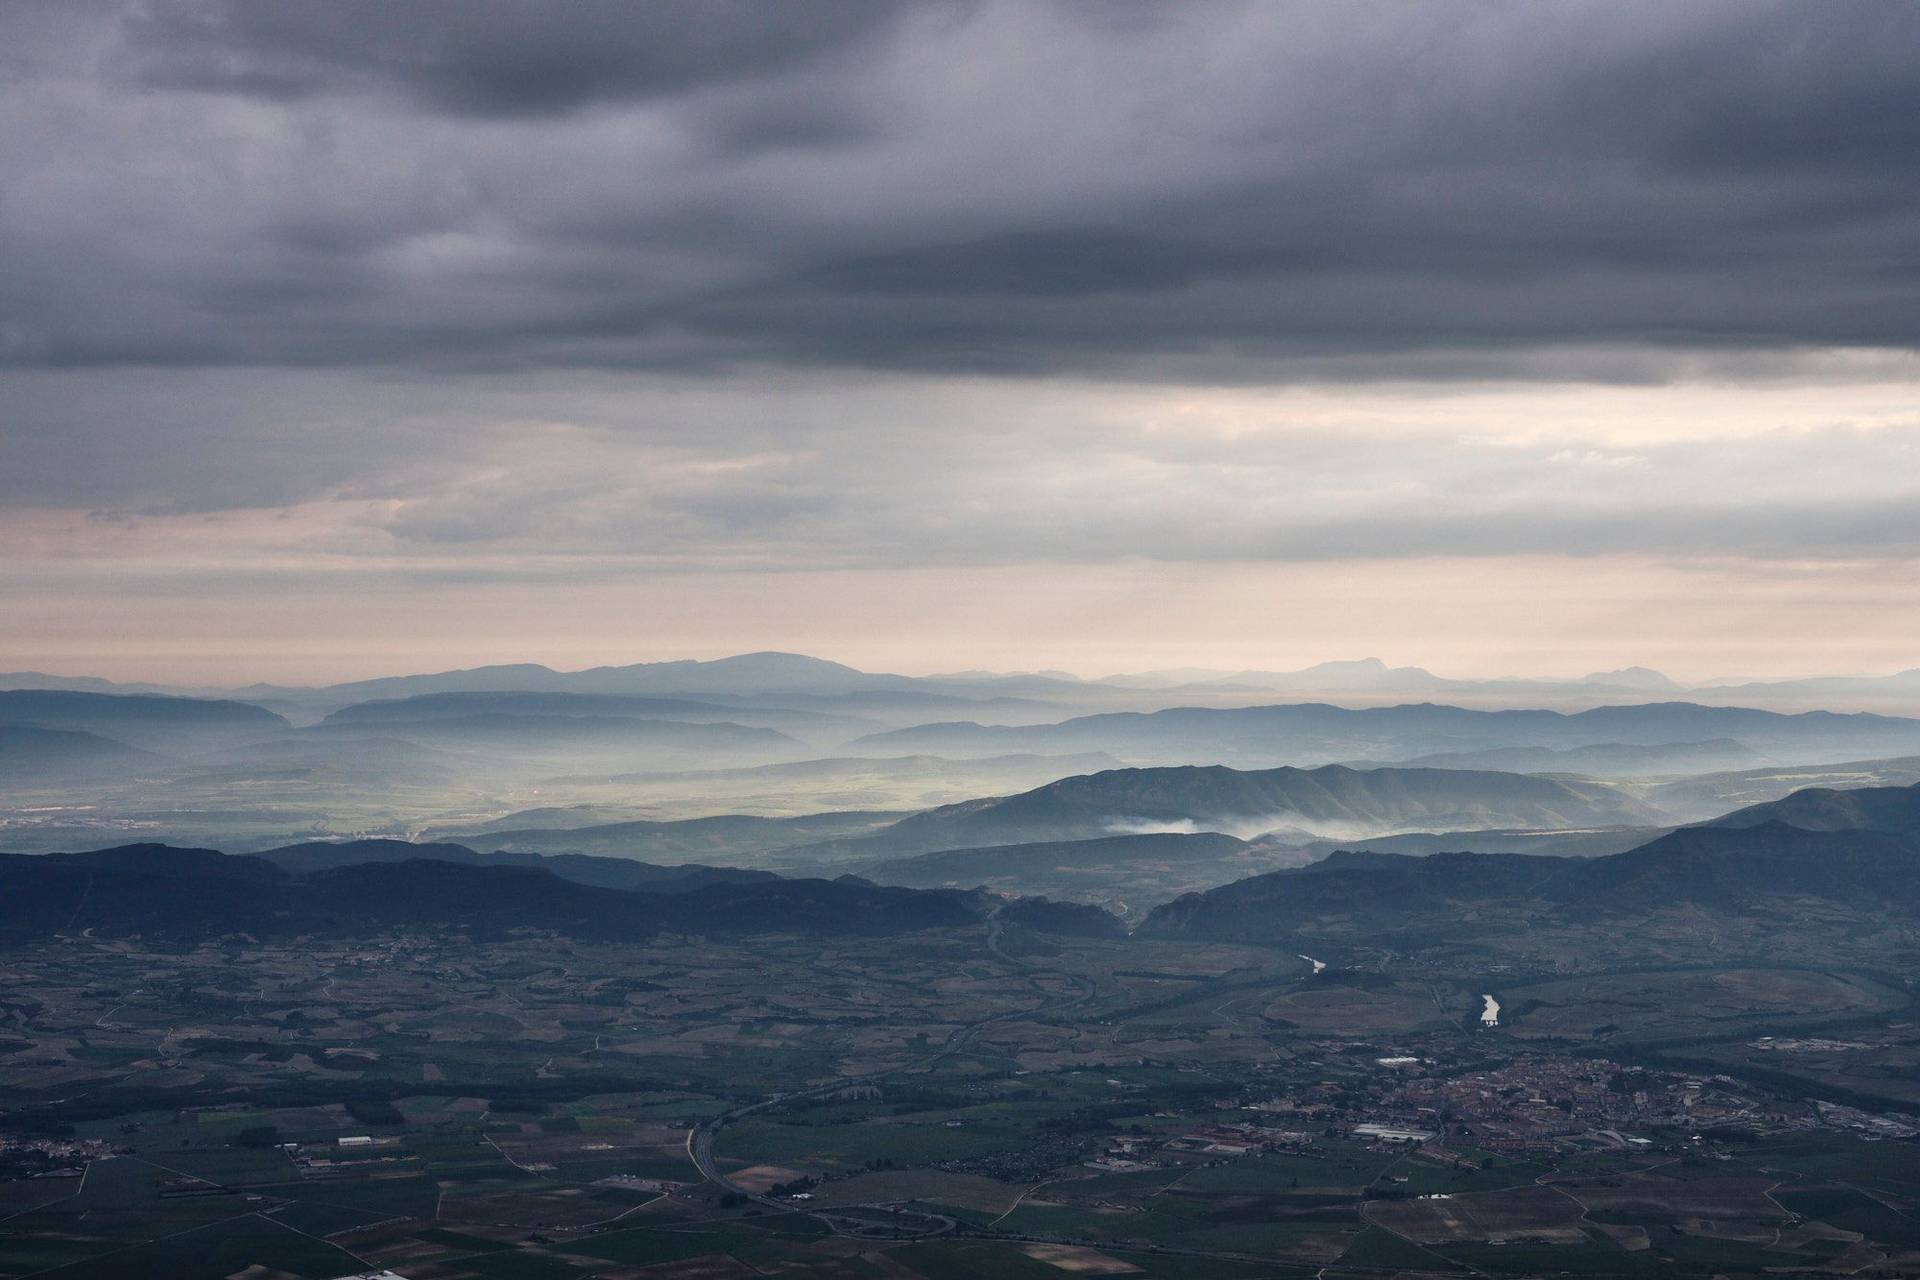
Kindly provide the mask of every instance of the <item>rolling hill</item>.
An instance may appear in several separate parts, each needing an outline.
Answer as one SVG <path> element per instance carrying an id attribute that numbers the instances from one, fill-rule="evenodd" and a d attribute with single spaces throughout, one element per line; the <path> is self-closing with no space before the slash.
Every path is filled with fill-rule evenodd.
<path id="1" fill-rule="evenodd" d="M 999 845 L 1088 840 L 1123 834 L 1212 831 L 1248 837 L 1278 830 L 1353 836 L 1396 830 L 1441 830 L 1491 826 L 1580 827 L 1644 824 L 1651 815 L 1645 807 L 1604 785 L 1513 774 L 1458 770 L 1394 769 L 1357 770 L 1339 766 L 1244 771 L 1218 766 L 1115 770 L 1063 779 L 1012 797 L 972 800 L 910 816 L 864 839 L 841 842 L 838 853 L 903 854 Z"/>
<path id="2" fill-rule="evenodd" d="M 1797 930 L 1844 927 L 1890 915 L 1911 923 L 1920 912 L 1920 786 L 1852 789 L 1813 788 L 1655 837 L 1628 850 L 1582 860 L 1488 852 L 1435 852 L 1423 857 L 1373 851 L 1336 851 L 1311 866 L 1258 876 L 1183 897 L 1156 910 L 1141 927 L 1146 935 L 1296 943 L 1301 935 L 1332 932 L 1375 940 L 1410 932 L 1435 936 L 1527 924 L 1536 930 L 1599 920 L 1644 921 L 1677 912 L 1694 914 L 1696 929 L 1777 924 Z"/>
<path id="3" fill-rule="evenodd" d="M 1444 853 L 1421 857 L 1386 854 L 1339 852 L 1306 867 L 1275 871 L 1183 897 L 1153 910 L 1137 931 L 1144 937 L 1304 946 L 1302 939 L 1333 934 L 1350 944 L 1376 943 L 1404 933 L 1443 934 L 1494 905 L 1517 907 L 1536 904 L 1567 867 L 1561 860 L 1519 855 Z"/>
<path id="4" fill-rule="evenodd" d="M 1778 800 L 1751 806 L 1699 825 L 1712 828 L 1758 827 L 1772 822 L 1812 831 L 1871 831 L 1907 837 L 1920 836 L 1920 785 L 1842 789 L 1820 787 L 1800 789 Z"/>
<path id="5" fill-rule="evenodd" d="M 1572 714 L 1543 710 L 1484 711 L 1432 704 L 1351 709 L 1314 702 L 1224 709 L 1188 707 L 1076 717 L 1054 725 L 986 726 L 969 722 L 937 724 L 873 735 L 856 741 L 855 749 L 879 753 L 992 754 L 1021 751 L 1103 751 L 1134 764 L 1209 762 L 1249 767 L 1359 760 L 1402 762 L 1421 756 L 1521 747 L 1567 749 L 1611 744 L 1649 746 L 1727 739 L 1779 761 L 1811 761 L 1920 752 L 1920 720 L 1871 715 L 1812 712 L 1790 715 L 1750 709 L 1674 702 L 1596 708 Z"/>
<path id="6" fill-rule="evenodd" d="M 91 734 L 133 747 L 149 750 L 209 749 L 238 741 L 262 738 L 289 727 L 284 717 L 251 704 L 225 700 L 53 690 L 0 690 L 0 724 Z"/>
<path id="7" fill-rule="evenodd" d="M 1621 854 L 1577 860 L 1512 854 L 1444 853 L 1423 857 L 1343 851 L 1304 868 L 1276 871 L 1183 897 L 1155 909 L 1139 928 L 1142 936 L 1277 945 L 1410 946 L 1452 942 L 1489 948 L 1518 933 L 1542 942 L 1559 931 L 1599 926 L 1626 940 L 1657 923 L 1685 930 L 1697 945 L 1712 947 L 1723 934 L 1765 939 L 1768 929 L 1793 928 L 1801 939 L 1827 932 L 1873 931 L 1889 919 L 1910 930 L 1920 919 L 1920 844 L 1872 831 L 1811 831 L 1770 822 L 1751 827 L 1683 829 Z"/>
<path id="8" fill-rule="evenodd" d="M 64 778 L 87 778 L 123 771 L 153 759 L 151 754 L 94 733 L 76 730 L 51 729 L 28 725 L 0 724 L 0 780 L 17 783 Z"/>
<path id="9" fill-rule="evenodd" d="M 1872 913 L 1888 908 L 1905 914 L 1920 910 L 1920 844 L 1909 838 L 1866 829 L 1812 830 L 1774 820 L 1734 827 L 1685 828 L 1623 854 L 1581 862 L 1553 886 L 1561 901 L 1573 908 L 1616 915 L 1651 912 L 1682 902 L 1709 911 L 1750 915 L 1768 912 L 1784 923 L 1805 915 L 1805 899 Z"/>

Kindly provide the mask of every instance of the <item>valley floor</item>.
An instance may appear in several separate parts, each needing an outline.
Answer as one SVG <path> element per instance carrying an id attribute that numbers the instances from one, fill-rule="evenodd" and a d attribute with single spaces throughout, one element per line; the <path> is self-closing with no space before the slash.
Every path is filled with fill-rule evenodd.
<path id="1" fill-rule="evenodd" d="M 401 1277 L 1051 1276 L 1920 1274 L 1920 1035 L 1908 982 L 1871 972 L 1762 963 L 1568 972 L 1380 954 L 1326 967 L 1281 950 L 1174 942 L 1061 940 L 992 925 L 878 941 L 664 939 L 642 946 L 587 945 L 537 934 L 489 944 L 413 935 L 283 946 L 228 943 L 175 951 L 76 937 L 0 955 L 0 1276 Z M 1498 1027 L 1480 1025 L 1489 992 L 1502 1008 Z"/>

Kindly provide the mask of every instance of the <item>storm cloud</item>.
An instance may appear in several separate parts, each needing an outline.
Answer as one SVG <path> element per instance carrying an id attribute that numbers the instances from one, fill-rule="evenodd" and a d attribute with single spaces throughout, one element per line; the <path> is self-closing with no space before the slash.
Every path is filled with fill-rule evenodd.
<path id="1" fill-rule="evenodd" d="M 654 583 L 663 575 L 959 572 L 1151 562 L 1259 568 L 1455 557 L 1497 566 L 1641 557 L 1649 563 L 1906 564 L 1919 560 L 1920 10 L 1906 3 L 1063 3 L 968 0 L 407 5 L 376 0 L 23 0 L 0 9 L 0 440 L 0 600 L 45 602 L 51 592 L 300 590 L 306 582 L 458 592 L 462 584 Z"/>
<path id="2" fill-rule="evenodd" d="M 1032 373 L 1169 371 L 1258 378 L 1266 361 L 1350 352 L 1475 351 L 1594 345 L 1703 349 L 1913 345 L 1920 329 L 1912 298 L 1920 218 L 1920 20 L 1911 5 L 1560 3 L 1546 5 L 705 3 L 434 6 L 246 0 L 163 0 L 142 5 L 51 5 L 9 9 L 0 247 L 7 257 L 3 350 L 12 363 L 579 365 L 676 369 L 744 362 Z"/>

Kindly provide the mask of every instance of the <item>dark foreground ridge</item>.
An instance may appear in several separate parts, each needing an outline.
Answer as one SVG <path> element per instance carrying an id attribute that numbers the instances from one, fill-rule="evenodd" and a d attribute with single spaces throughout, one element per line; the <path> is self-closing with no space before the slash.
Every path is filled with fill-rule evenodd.
<path id="1" fill-rule="evenodd" d="M 264 938 L 302 935 L 361 936 L 411 928 L 460 929 L 482 938 L 531 928 L 596 940 L 641 939 L 664 933 L 882 935 L 975 923 L 994 907 L 991 896 L 976 891 L 891 889 L 858 879 L 790 879 L 710 868 L 657 868 L 625 863 L 615 871 L 638 878 L 658 872 L 656 887 L 645 889 L 579 883 L 543 866 L 502 865 L 466 850 L 479 864 L 420 856 L 397 862 L 378 849 L 376 859 L 295 872 L 276 864 L 276 856 L 298 864 L 316 861 L 309 845 L 259 857 L 138 844 L 80 854 L 0 857 L 0 937 L 17 944 L 58 934 L 166 939 L 184 944 L 233 934 Z M 568 868 L 607 860 L 581 859 Z"/>
<path id="2" fill-rule="evenodd" d="M 1463 938 L 1512 928 L 1539 932 L 1612 923 L 1618 927 L 1689 913 L 1700 927 L 1792 927 L 1811 933 L 1883 921 L 1913 923 L 1920 915 L 1920 846 L 1909 836 L 1857 830 L 1815 831 L 1770 822 L 1743 828 L 1702 827 L 1677 831 L 1625 853 L 1584 860 L 1513 854 L 1441 853 L 1423 857 L 1369 852 L 1337 852 L 1307 867 L 1272 872 L 1180 898 L 1155 909 L 1140 927 L 1149 936 L 1292 945 L 1302 939 L 1332 936 L 1370 940 Z"/>

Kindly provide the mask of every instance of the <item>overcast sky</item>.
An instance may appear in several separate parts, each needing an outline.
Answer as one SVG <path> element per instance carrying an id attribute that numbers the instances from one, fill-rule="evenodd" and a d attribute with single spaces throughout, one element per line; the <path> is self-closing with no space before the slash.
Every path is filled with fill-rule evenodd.
<path id="1" fill-rule="evenodd" d="M 1292 666 L 1370 653 L 1460 674 L 1568 672 L 1641 661 L 1687 675 L 1900 669 L 1920 655 L 1920 8 L 1908 3 L 1043 3 L 501 3 L 5 0 L 0 17 L 0 666 L 138 677 L 312 679 L 525 658 L 568 666 L 790 647 L 881 668 Z"/>

